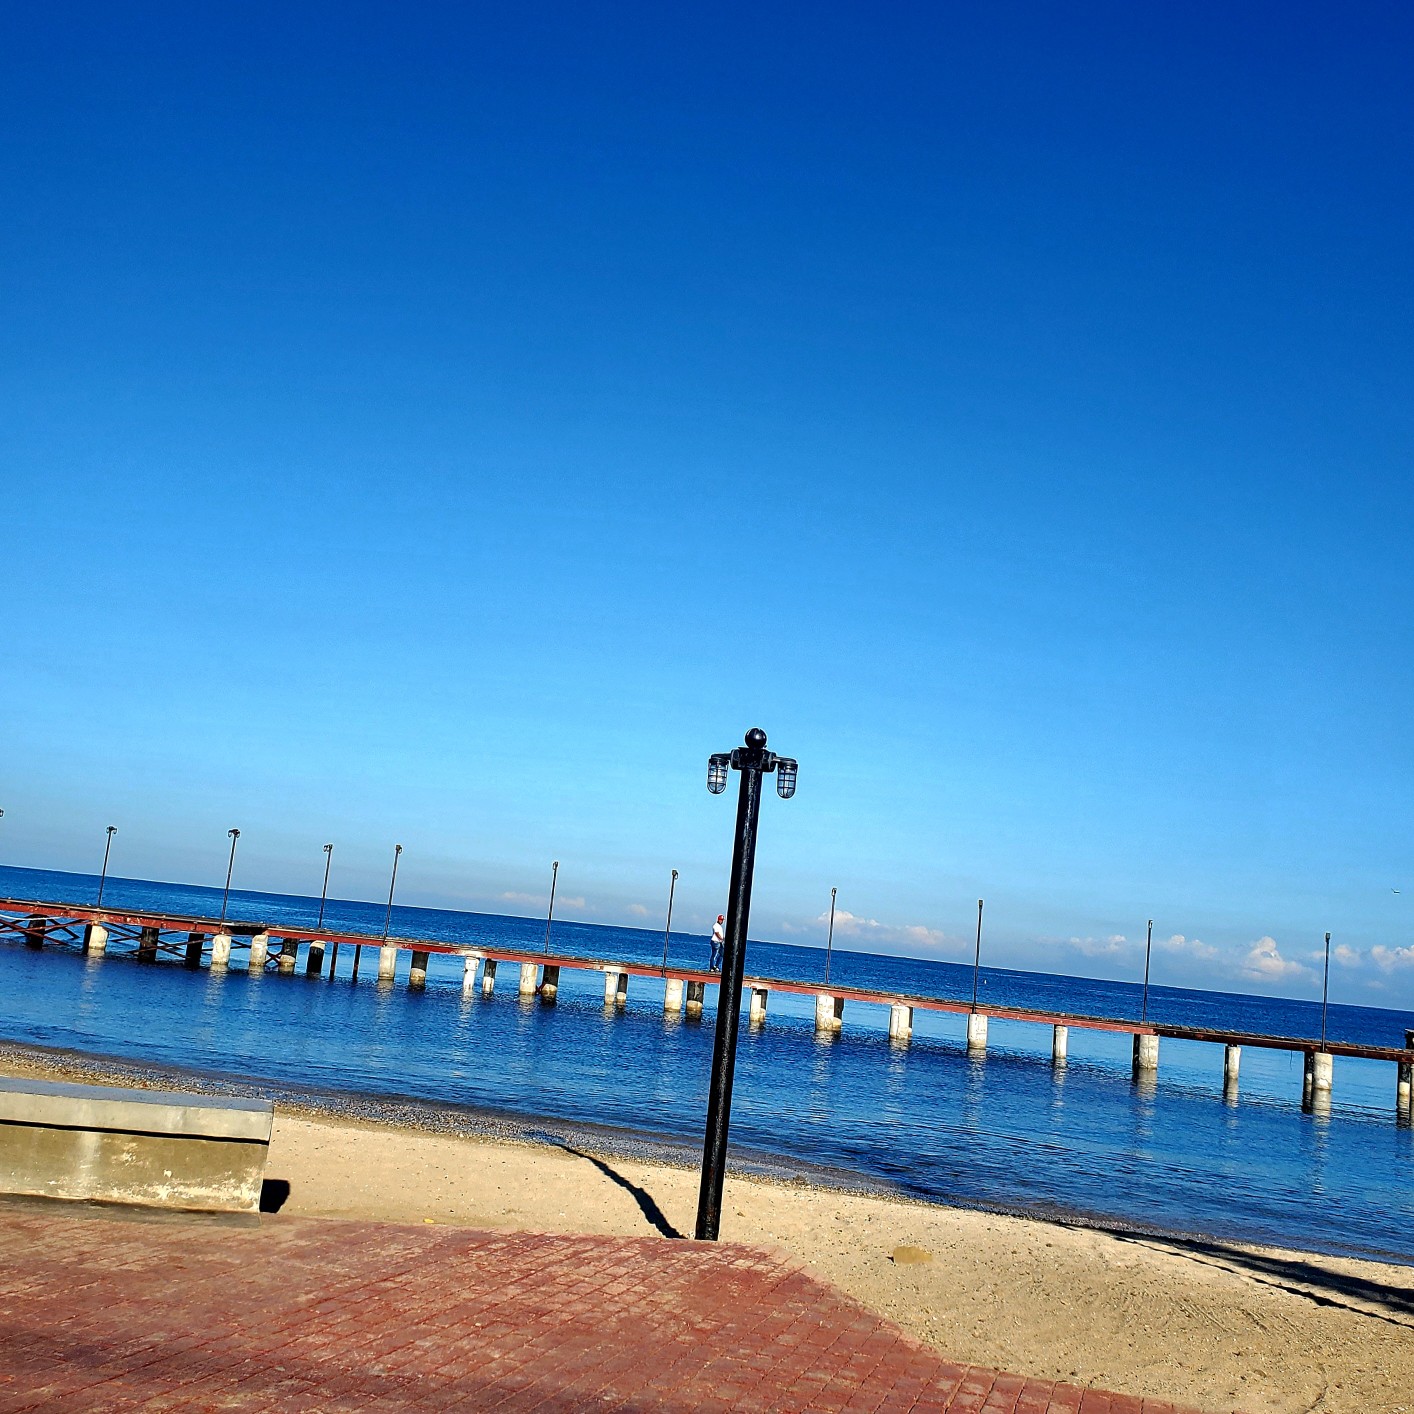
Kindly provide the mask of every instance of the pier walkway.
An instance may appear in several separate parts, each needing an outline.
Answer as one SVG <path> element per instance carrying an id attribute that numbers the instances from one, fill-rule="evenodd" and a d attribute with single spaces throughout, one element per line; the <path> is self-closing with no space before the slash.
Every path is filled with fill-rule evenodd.
<path id="1" fill-rule="evenodd" d="M 97 956 L 119 946 L 150 962 L 166 954 L 194 967 L 226 968 L 241 954 L 248 969 L 322 976 L 327 963 L 331 973 L 341 946 L 355 948 L 355 977 L 365 947 L 377 952 L 377 980 L 389 984 L 396 978 L 399 953 L 410 953 L 407 977 L 411 987 L 425 986 L 429 956 L 440 954 L 463 958 L 463 988 L 491 996 L 501 967 L 515 968 L 518 995 L 553 1004 L 564 969 L 603 973 L 605 1006 L 624 1007 L 632 978 L 650 979 L 662 986 L 664 1012 L 701 1016 L 707 989 L 719 981 L 714 972 L 628 961 L 307 928 L 295 926 L 99 908 L 52 901 L 0 898 L 0 938 L 22 939 L 27 946 L 68 945 Z M 1285 1050 L 1304 1055 L 1302 1105 L 1315 1111 L 1329 1106 L 1336 1056 L 1389 1062 L 1395 1067 L 1394 1108 L 1400 1123 L 1414 1122 L 1414 1028 L 1406 1032 L 1404 1047 L 1366 1045 L 1181 1026 L 1130 1019 L 971 1004 L 963 1000 L 883 992 L 779 978 L 747 976 L 751 1024 L 764 1024 L 771 993 L 814 997 L 816 1031 L 827 1035 L 842 1030 L 846 1004 L 887 1008 L 889 1038 L 904 1046 L 910 1039 L 917 1010 L 964 1015 L 969 1054 L 985 1055 L 989 1018 L 1051 1027 L 1051 1063 L 1065 1066 L 1071 1029 L 1117 1032 L 1132 1036 L 1133 1077 L 1141 1082 L 1157 1073 L 1161 1037 L 1223 1046 L 1223 1093 L 1235 1095 L 1243 1047 Z"/>
<path id="2" fill-rule="evenodd" d="M 0 1412 L 25 1411 L 340 1411 L 363 1410 L 636 1411 L 874 1411 L 878 1414 L 1197 1414 L 1172 1405 L 954 1363 L 783 1258 L 744 1246 L 593 1236 L 557 1236 L 274 1216 L 239 1226 L 189 1218 L 142 1219 L 105 1210 L 8 1203 L 0 1205 Z"/>

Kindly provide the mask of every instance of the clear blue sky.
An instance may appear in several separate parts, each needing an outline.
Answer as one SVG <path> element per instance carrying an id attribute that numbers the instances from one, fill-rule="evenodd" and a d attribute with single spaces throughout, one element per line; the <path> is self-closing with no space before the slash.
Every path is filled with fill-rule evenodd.
<path id="1" fill-rule="evenodd" d="M 0 24 L 0 514 L 3 518 L 0 860 L 90 870 L 114 822 L 118 873 L 219 883 L 229 825 L 243 828 L 238 884 L 317 892 L 324 841 L 336 841 L 335 892 L 375 898 L 398 840 L 404 901 L 535 913 L 558 857 L 563 912 L 592 921 L 657 922 L 676 865 L 682 926 L 704 928 L 723 902 L 733 807 L 704 791 L 705 757 L 757 723 L 802 764 L 799 796 L 766 802 L 753 933 L 816 942 L 836 884 L 846 947 L 966 954 L 978 896 L 988 898 L 987 957 L 999 964 L 1137 977 L 1152 915 L 1158 979 L 1312 995 L 1322 931 L 1337 935 L 1335 997 L 1414 1006 L 1411 330 L 1414 326 L 1414 12 L 1406 5 L 803 5 L 192 5 L 9 5 Z"/>

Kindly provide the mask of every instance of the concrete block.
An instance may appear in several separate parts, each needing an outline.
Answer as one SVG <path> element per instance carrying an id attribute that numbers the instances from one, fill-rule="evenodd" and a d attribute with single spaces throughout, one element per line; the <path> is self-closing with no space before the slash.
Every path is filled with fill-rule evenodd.
<path id="1" fill-rule="evenodd" d="M 665 987 L 664 1008 L 665 1014 L 679 1014 L 683 1011 L 684 999 L 684 980 L 671 978 L 666 981 Z"/>
<path id="2" fill-rule="evenodd" d="M 292 975 L 296 968 L 298 957 L 299 940 L 286 938 L 282 943 L 281 948 L 277 956 L 277 970 L 280 975 Z"/>
<path id="3" fill-rule="evenodd" d="M 306 976 L 317 977 L 322 974 L 326 944 L 321 940 L 310 940 L 308 948 L 306 962 Z"/>
<path id="4" fill-rule="evenodd" d="M 147 962 L 156 962 L 158 954 L 159 932 L 158 927 L 142 927 L 139 934 L 137 956 L 140 961 Z"/>
<path id="5" fill-rule="evenodd" d="M 199 932 L 190 932 L 184 959 L 186 967 L 196 969 L 200 967 L 206 939 L 206 934 Z"/>
<path id="6" fill-rule="evenodd" d="M 262 974 L 267 963 L 269 952 L 269 933 L 258 933 L 251 936 L 249 943 L 248 971 L 253 974 Z"/>
<path id="7" fill-rule="evenodd" d="M 1053 1028 L 1053 1042 L 1052 1055 L 1053 1065 L 1066 1065 L 1068 1060 L 1068 1026 L 1056 1024 Z"/>
<path id="8" fill-rule="evenodd" d="M 1157 1071 L 1159 1063 L 1159 1036 L 1152 1034 L 1135 1034 L 1133 1040 L 1133 1069 L 1135 1073 Z"/>
<path id="9" fill-rule="evenodd" d="M 533 962 L 522 962 L 520 966 L 519 985 L 519 995 L 523 997 L 534 996 L 537 989 L 539 965 Z"/>
<path id="10" fill-rule="evenodd" d="M 429 951 L 421 950 L 416 950 L 412 953 L 409 972 L 409 987 L 415 989 L 425 989 L 428 965 L 430 956 Z"/>
<path id="11" fill-rule="evenodd" d="M 750 992 L 750 1000 L 749 1021 L 754 1024 L 763 1024 L 766 1018 L 769 990 L 766 986 L 752 985 Z"/>
<path id="12" fill-rule="evenodd" d="M 1239 1080 L 1242 1049 L 1240 1045 L 1226 1044 L 1224 1055 L 1224 1086 L 1236 1086 Z"/>
<path id="13" fill-rule="evenodd" d="M 27 921 L 23 931 L 25 946 L 32 949 L 42 949 L 46 937 L 47 923 L 43 916 L 32 916 Z"/>
<path id="14" fill-rule="evenodd" d="M 475 989 L 477 978 L 477 969 L 480 959 L 473 955 L 464 957 L 464 966 L 462 984 L 463 995 L 469 993 Z"/>
<path id="15" fill-rule="evenodd" d="M 705 983 L 700 981 L 688 981 L 686 992 L 686 1014 L 688 1018 L 700 1018 L 703 1011 L 705 996 Z"/>
<path id="16" fill-rule="evenodd" d="M 211 950 L 211 965 L 213 969 L 224 969 L 228 967 L 230 958 L 232 943 L 231 935 L 223 931 L 213 936 Z"/>
<path id="17" fill-rule="evenodd" d="M 988 1019 L 986 1013 L 972 1012 L 967 1016 L 966 1042 L 968 1050 L 975 1053 L 985 1052 L 987 1043 Z"/>
<path id="18" fill-rule="evenodd" d="M 107 928 L 100 924 L 94 923 L 86 925 L 84 932 L 84 952 L 91 956 L 100 956 L 105 953 L 109 934 Z"/>
<path id="19" fill-rule="evenodd" d="M 835 1033 L 842 1030 L 844 1005 L 844 997 L 826 993 L 818 993 L 816 997 L 815 1026 L 817 1033 Z"/>
<path id="20" fill-rule="evenodd" d="M 605 1006 L 625 1007 L 626 1003 L 628 983 L 628 973 L 615 968 L 605 968 L 605 979 L 604 1002 Z"/>
<path id="21" fill-rule="evenodd" d="M 548 1003 L 556 1001 L 560 977 L 560 965 L 546 964 L 543 968 L 540 989 L 541 1000 Z"/>
<path id="22" fill-rule="evenodd" d="M 497 968 L 497 960 L 493 958 L 485 958 L 482 967 L 482 980 L 481 985 L 483 996 L 489 997 L 493 995 Z"/>
<path id="23" fill-rule="evenodd" d="M 906 1003 L 891 1003 L 890 1009 L 888 1034 L 892 1040 L 905 1041 L 911 1038 L 913 1026 L 914 1008 Z"/>
<path id="24" fill-rule="evenodd" d="M 257 1212 L 273 1118 L 270 1101 L 0 1077 L 0 1190 L 13 1194 L 207 1211 Z"/>

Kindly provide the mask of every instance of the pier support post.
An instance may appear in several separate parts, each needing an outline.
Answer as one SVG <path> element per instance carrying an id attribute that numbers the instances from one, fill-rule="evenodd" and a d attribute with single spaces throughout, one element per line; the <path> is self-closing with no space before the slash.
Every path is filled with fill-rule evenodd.
<path id="1" fill-rule="evenodd" d="M 684 1002 L 684 980 L 669 978 L 665 984 L 664 1013 L 674 1015 L 682 1013 Z"/>
<path id="2" fill-rule="evenodd" d="M 109 934 L 107 928 L 100 924 L 87 924 L 84 933 L 84 952 L 90 956 L 101 956 L 105 953 Z"/>
<path id="3" fill-rule="evenodd" d="M 1315 1051 L 1305 1053 L 1305 1060 L 1303 1080 L 1303 1102 L 1309 1105 L 1323 1101 L 1328 1105 L 1333 1079 L 1333 1057 L 1329 1052 Z"/>
<path id="4" fill-rule="evenodd" d="M 1056 1024 L 1053 1029 L 1052 1061 L 1054 1066 L 1063 1066 L 1067 1064 L 1068 1056 L 1068 1026 Z"/>
<path id="5" fill-rule="evenodd" d="M 211 966 L 213 970 L 223 970 L 228 967 L 231 953 L 232 939 L 229 933 L 222 932 L 213 936 L 211 952 Z"/>
<path id="6" fill-rule="evenodd" d="M 462 983 L 463 995 L 468 994 L 475 989 L 477 977 L 477 970 L 479 959 L 475 956 L 466 956 L 464 960 L 464 967 Z"/>
<path id="7" fill-rule="evenodd" d="M 520 966 L 519 985 L 519 995 L 523 997 L 534 996 L 537 988 L 539 964 L 532 962 L 522 962 Z"/>
<path id="8" fill-rule="evenodd" d="M 817 1033 L 832 1034 L 842 1030 L 844 1005 L 844 997 L 826 993 L 817 993 L 816 998 L 815 1021 L 815 1029 Z"/>
<path id="9" fill-rule="evenodd" d="M 1156 1072 L 1159 1064 L 1159 1037 L 1154 1034 L 1135 1034 L 1133 1040 L 1133 1060 L 1132 1067 L 1134 1074 Z"/>
<path id="10" fill-rule="evenodd" d="M 891 1039 L 897 1041 L 908 1041 L 912 1035 L 914 1008 L 907 1003 L 891 1003 L 888 1034 Z"/>
<path id="11" fill-rule="evenodd" d="M 321 940 L 310 940 L 306 962 L 306 976 L 317 977 L 322 974 L 325 949 L 325 943 Z"/>
<path id="12" fill-rule="evenodd" d="M 1414 1118 L 1414 1062 L 1404 1061 L 1398 1063 L 1396 1102 L 1397 1113 L 1406 1117 Z M 1414 1049 L 1414 1030 L 1405 1030 L 1405 1049 Z"/>
<path id="13" fill-rule="evenodd" d="M 155 927 L 143 927 L 140 932 L 137 956 L 140 961 L 153 962 L 157 961 L 159 934 L 159 929 Z"/>
<path id="14" fill-rule="evenodd" d="M 43 947 L 46 933 L 46 920 L 41 916 L 32 916 L 27 921 L 23 931 L 25 946 L 32 949 L 39 949 Z"/>
<path id="15" fill-rule="evenodd" d="M 414 951 L 411 958 L 408 984 L 410 988 L 417 989 L 425 988 L 428 964 L 430 955 L 428 951 Z"/>
<path id="16" fill-rule="evenodd" d="M 488 997 L 493 995 L 497 969 L 497 960 L 493 958 L 484 958 L 482 966 L 481 988 L 483 996 Z"/>
<path id="17" fill-rule="evenodd" d="M 283 939 L 277 959 L 278 972 L 282 975 L 292 975 L 296 967 L 298 955 L 299 939 Z"/>
<path id="18" fill-rule="evenodd" d="M 199 932 L 190 932 L 185 954 L 185 965 L 189 968 L 196 969 L 200 967 L 206 938 L 206 934 Z"/>
<path id="19" fill-rule="evenodd" d="M 614 968 L 605 968 L 604 1005 L 623 1008 L 626 1004 L 628 981 L 628 972 Z"/>
<path id="20" fill-rule="evenodd" d="M 380 945 L 379 952 L 377 982 L 390 982 L 395 979 L 397 952 L 396 946 L 389 944 Z"/>
<path id="21" fill-rule="evenodd" d="M 749 1019 L 752 1024 L 763 1024 L 766 1018 L 769 989 L 763 986 L 752 985 L 751 989 Z"/>
<path id="22" fill-rule="evenodd" d="M 978 1012 L 968 1013 L 966 1036 L 967 1048 L 970 1053 L 984 1053 L 987 1045 L 988 1019 L 986 1014 Z"/>
<path id="23" fill-rule="evenodd" d="M 543 968 L 540 987 L 540 994 L 542 1002 L 551 1003 L 556 1001 L 560 977 L 560 965 L 546 964 Z"/>
<path id="24" fill-rule="evenodd" d="M 688 1018 L 700 1018 L 703 1011 L 705 995 L 705 983 L 700 981 L 688 981 L 686 992 L 686 1014 Z"/>
<path id="25" fill-rule="evenodd" d="M 263 932 L 253 935 L 250 939 L 249 948 L 248 971 L 253 974 L 263 974 L 269 955 L 269 935 Z"/>
<path id="26" fill-rule="evenodd" d="M 1241 1046 L 1229 1043 L 1225 1046 L 1224 1061 L 1224 1084 L 1225 1088 L 1237 1086 L 1239 1081 L 1241 1057 L 1242 1050 Z"/>

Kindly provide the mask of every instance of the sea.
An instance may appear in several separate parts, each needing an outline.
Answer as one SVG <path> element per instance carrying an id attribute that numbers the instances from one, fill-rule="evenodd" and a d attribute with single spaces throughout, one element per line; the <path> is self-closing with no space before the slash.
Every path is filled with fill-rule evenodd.
<path id="1" fill-rule="evenodd" d="M 916 1011 L 910 1044 L 889 1041 L 887 1007 L 848 1003 L 838 1036 L 815 1035 L 813 998 L 772 992 L 764 1026 L 741 1025 L 731 1123 L 732 1161 L 765 1173 L 877 1190 L 922 1200 L 1149 1232 L 1414 1262 L 1414 1130 L 1396 1118 L 1393 1064 L 1336 1057 L 1330 1110 L 1303 1112 L 1301 1054 L 1245 1048 L 1237 1097 L 1223 1098 L 1221 1045 L 1163 1039 L 1156 1080 L 1133 1081 L 1129 1035 L 1071 1028 L 1068 1065 L 1052 1068 L 1050 1026 L 991 1019 L 985 1057 L 968 1055 L 964 1016 Z M 432 954 L 425 991 L 407 989 L 405 952 L 395 987 L 376 984 L 376 957 L 366 953 L 357 983 L 352 946 L 341 947 L 335 977 L 247 975 L 239 961 L 231 971 L 189 970 L 173 959 L 145 966 L 115 950 L 100 960 L 60 946 L 30 951 L 12 933 L 0 943 L 0 1039 L 207 1078 L 280 1097 L 376 1100 L 434 1113 L 498 1118 L 523 1136 L 591 1132 L 689 1163 L 701 1150 L 717 991 L 710 986 L 702 1021 L 663 1015 L 663 982 L 634 976 L 623 1011 L 604 1008 L 602 974 L 565 970 L 556 1006 L 519 998 L 514 969 L 504 969 L 493 997 L 462 993 L 462 959 Z M 1152 986 L 1148 998 L 1152 1020 L 1295 1037 L 1320 1036 L 1320 1002 Z M 982 967 L 978 1004 L 1137 1019 L 1142 991 L 1134 983 Z M 834 949 L 829 978 L 842 986 L 968 1000 L 972 966 Z M 465 945 L 542 950 L 546 920 L 401 906 L 393 908 L 392 934 Z M 664 932 L 555 920 L 548 953 L 655 965 L 663 961 Z M 220 912 L 221 889 L 108 877 L 105 905 L 210 917 Z M 1331 1039 L 1399 1047 L 1414 1014 L 1332 1003 L 1326 1022 Z M 0 895 L 91 904 L 97 876 L 0 867 Z M 750 941 L 747 974 L 822 984 L 827 960 L 821 948 Z M 319 899 L 232 891 L 231 920 L 313 927 Z M 326 927 L 376 935 L 383 931 L 384 904 L 329 899 Z M 670 965 L 703 967 L 708 939 L 675 931 L 666 943 Z"/>

